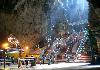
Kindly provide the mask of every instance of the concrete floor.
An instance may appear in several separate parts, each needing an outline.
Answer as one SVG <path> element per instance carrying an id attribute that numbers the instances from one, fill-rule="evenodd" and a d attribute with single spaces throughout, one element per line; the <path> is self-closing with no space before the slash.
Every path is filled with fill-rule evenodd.
<path id="1" fill-rule="evenodd" d="M 30 65 L 27 66 L 27 67 L 24 65 L 23 65 L 19 68 L 18 69 L 18 65 L 16 65 L 6 66 L 6 70 L 100 70 L 100 65 L 89 65 L 89 63 L 61 63 L 57 64 L 50 64 L 52 65 L 45 64 L 41 64 L 43 65 L 37 64 L 36 66 L 30 67 Z M 0 66 L 1 69 L 0 70 L 4 69 L 3 68 L 3 66 Z"/>

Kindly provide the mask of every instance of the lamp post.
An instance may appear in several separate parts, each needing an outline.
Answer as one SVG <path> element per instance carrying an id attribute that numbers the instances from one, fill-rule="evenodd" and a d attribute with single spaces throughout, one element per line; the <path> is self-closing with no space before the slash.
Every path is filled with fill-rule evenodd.
<path id="1" fill-rule="evenodd" d="M 10 47 L 8 47 L 9 44 L 8 43 L 4 43 L 3 45 L 2 43 L 2 46 L 4 50 L 3 54 L 4 52 L 4 70 L 5 68 L 5 64 L 6 66 L 5 59 L 6 53 L 5 55 L 6 50 Z"/>
<path id="2" fill-rule="evenodd" d="M 19 53 L 18 64 L 18 68 L 19 68 L 21 64 L 20 65 L 20 60 L 19 60 L 21 57 L 21 48 L 22 47 L 18 46 Z"/>

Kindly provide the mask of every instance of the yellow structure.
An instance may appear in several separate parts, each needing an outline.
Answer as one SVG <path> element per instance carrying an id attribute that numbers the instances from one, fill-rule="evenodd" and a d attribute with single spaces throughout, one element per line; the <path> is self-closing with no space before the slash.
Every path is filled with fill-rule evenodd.
<path id="1" fill-rule="evenodd" d="M 7 43 L 3 43 L 2 46 L 3 49 L 9 49 L 9 44 Z"/>

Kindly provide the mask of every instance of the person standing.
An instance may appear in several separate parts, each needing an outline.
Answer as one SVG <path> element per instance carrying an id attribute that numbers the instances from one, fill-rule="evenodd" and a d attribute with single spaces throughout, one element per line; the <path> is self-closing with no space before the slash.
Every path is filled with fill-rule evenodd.
<path id="1" fill-rule="evenodd" d="M 19 57 L 17 63 L 18 61 L 18 69 L 21 65 L 21 62 Z"/>
<path id="2" fill-rule="evenodd" d="M 45 59 L 45 55 L 42 55 L 42 63 L 44 64 Z"/>
<path id="3" fill-rule="evenodd" d="M 31 66 L 31 67 L 34 66 L 36 66 L 36 58 L 35 58 L 32 56 L 31 55 L 32 59 L 30 60 Z"/>
<path id="4" fill-rule="evenodd" d="M 15 60 L 14 62 L 14 57 L 15 56 L 11 57 L 12 62 L 14 65 Z"/>
<path id="5" fill-rule="evenodd" d="M 26 66 L 27 68 L 28 62 L 27 58 L 25 61 Z M 28 57 L 28 55 L 25 56 Z"/>

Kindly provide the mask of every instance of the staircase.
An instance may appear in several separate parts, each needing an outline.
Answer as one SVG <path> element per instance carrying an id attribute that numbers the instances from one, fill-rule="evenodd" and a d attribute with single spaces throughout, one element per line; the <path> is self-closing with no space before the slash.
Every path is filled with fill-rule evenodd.
<path id="1" fill-rule="evenodd" d="M 91 60 L 91 56 L 90 56 L 86 54 L 81 54 L 80 57 L 79 56 L 76 60 L 75 58 L 75 62 L 90 62 Z"/>

